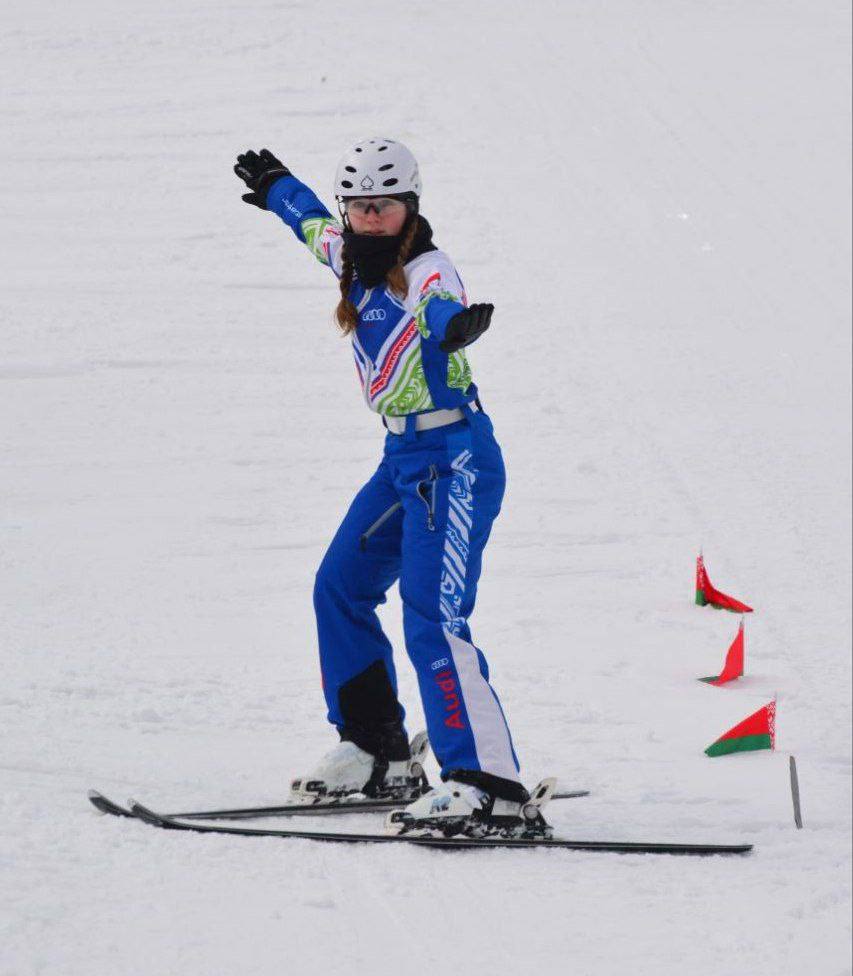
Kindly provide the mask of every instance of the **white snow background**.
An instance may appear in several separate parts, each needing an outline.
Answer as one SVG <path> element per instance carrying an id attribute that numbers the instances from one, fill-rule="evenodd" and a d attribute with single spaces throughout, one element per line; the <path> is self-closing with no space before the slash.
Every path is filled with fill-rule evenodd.
<path id="1" fill-rule="evenodd" d="M 850 10 L 842 0 L 594 2 L 269 3 L 4 0 L 2 36 L 0 473 L 2 604 L 0 973 L 17 975 L 461 973 L 686 974 L 693 976 L 839 976 L 850 971 Z M 232 167 L 236 152 L 268 145 L 330 204 L 334 165 L 348 143 L 377 133 L 405 140 L 421 161 L 424 211 L 476 300 L 496 303 L 492 329 L 470 352 L 475 376 L 507 459 L 509 490 L 488 549 L 473 627 L 506 708 L 528 783 L 551 774 L 594 795 L 549 808 L 559 834 L 578 838 L 754 842 L 750 858 L 697 860 L 542 851 L 461 853 L 173 834 L 95 814 L 85 796 L 89 786 L 165 809 L 281 802 L 291 776 L 305 770 L 335 741 L 323 718 L 311 597 L 314 570 L 352 495 L 377 465 L 384 432 L 361 400 L 348 346 L 331 323 L 337 284 L 275 218 L 243 205 Z M 695 681 L 720 669 L 737 618 L 692 605 L 694 559 L 703 545 L 712 582 L 758 608 L 746 621 L 747 676 L 719 690 Z M 778 751 L 707 759 L 703 747 L 778 693 Z M 393 592 L 382 614 L 397 651 L 412 732 L 423 723 Z M 805 829 L 793 828 L 787 753 L 799 759 Z M 335 822 L 369 831 L 379 818 Z"/>

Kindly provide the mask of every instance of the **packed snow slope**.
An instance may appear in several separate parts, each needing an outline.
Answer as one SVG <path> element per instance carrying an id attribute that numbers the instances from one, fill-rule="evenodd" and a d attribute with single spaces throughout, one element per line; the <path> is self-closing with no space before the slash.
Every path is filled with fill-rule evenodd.
<path id="1" fill-rule="evenodd" d="M 40 3 L 6 0 L 0 50 L 4 144 L 0 165 L 3 258 L 0 438 L 2 617 L 0 971 L 18 976 L 448 972 L 837 976 L 850 972 L 850 10 L 839 0 L 391 3 Z M 474 373 L 505 453 L 510 487 L 486 555 L 473 635 L 489 656 L 529 783 L 549 773 L 594 795 L 550 808 L 560 835 L 582 838 L 754 842 L 752 857 L 693 861 L 548 852 L 454 853 L 176 835 L 94 814 L 86 788 L 167 808 L 281 801 L 288 781 L 333 744 L 321 701 L 311 597 L 314 570 L 351 496 L 377 465 L 384 432 L 360 399 L 348 346 L 331 323 L 336 283 L 274 218 L 244 205 L 231 167 L 237 151 L 268 146 L 328 200 L 336 158 L 350 142 L 375 133 L 403 139 L 422 161 L 423 210 L 464 277 L 471 300 L 496 304 L 492 329 L 470 350 Z M 701 545 L 713 583 L 757 608 L 747 622 L 747 676 L 722 689 L 695 681 L 720 669 L 737 618 L 692 605 L 693 565 Z M 703 747 L 778 693 L 778 750 L 708 760 Z M 412 732 L 422 722 L 394 592 L 381 612 L 396 648 Z M 793 828 L 786 754 L 799 759 L 805 829 Z"/>

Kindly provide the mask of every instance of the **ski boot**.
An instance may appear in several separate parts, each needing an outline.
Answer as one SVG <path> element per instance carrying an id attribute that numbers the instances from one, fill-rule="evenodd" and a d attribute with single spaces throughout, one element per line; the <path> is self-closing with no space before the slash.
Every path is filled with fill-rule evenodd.
<path id="1" fill-rule="evenodd" d="M 556 787 L 556 778 L 542 780 L 524 803 L 494 797 L 478 787 L 449 780 L 439 789 L 432 790 L 402 810 L 395 810 L 388 814 L 385 825 L 386 833 L 418 836 L 528 839 L 546 839 L 552 837 L 552 828 L 544 820 L 542 809 L 551 797 Z"/>
<path id="2" fill-rule="evenodd" d="M 427 732 L 420 732 L 410 742 L 410 757 L 406 760 L 392 761 L 380 759 L 349 741 L 341 742 L 326 754 L 313 772 L 292 781 L 289 804 L 321 805 L 370 799 L 409 803 L 427 792 L 430 788 L 423 769 L 423 764 L 429 745 Z"/>

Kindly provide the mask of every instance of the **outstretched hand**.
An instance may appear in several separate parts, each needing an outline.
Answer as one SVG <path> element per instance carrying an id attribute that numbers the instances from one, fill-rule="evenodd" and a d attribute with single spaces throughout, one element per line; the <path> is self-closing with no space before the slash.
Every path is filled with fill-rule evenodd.
<path id="1" fill-rule="evenodd" d="M 266 199 L 267 193 L 273 182 L 281 177 L 291 175 L 290 170 L 272 153 L 267 149 L 263 149 L 258 153 L 251 149 L 237 156 L 237 163 L 234 167 L 234 171 L 244 182 L 252 192 L 242 195 L 242 201 L 266 210 Z"/>
<path id="2" fill-rule="evenodd" d="M 440 348 L 445 352 L 449 353 L 454 352 L 472 343 L 489 328 L 491 317 L 495 307 L 490 303 L 472 304 L 463 311 L 456 314 L 448 322 L 444 339 L 440 344 Z"/>

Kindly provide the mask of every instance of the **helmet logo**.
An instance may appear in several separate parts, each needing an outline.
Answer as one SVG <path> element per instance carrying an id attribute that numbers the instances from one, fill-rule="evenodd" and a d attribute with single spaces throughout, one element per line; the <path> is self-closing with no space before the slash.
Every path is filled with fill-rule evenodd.
<path id="1" fill-rule="evenodd" d="M 372 178 L 367 174 L 361 181 L 361 188 L 364 190 L 371 190 L 374 186 L 374 182 Z"/>

